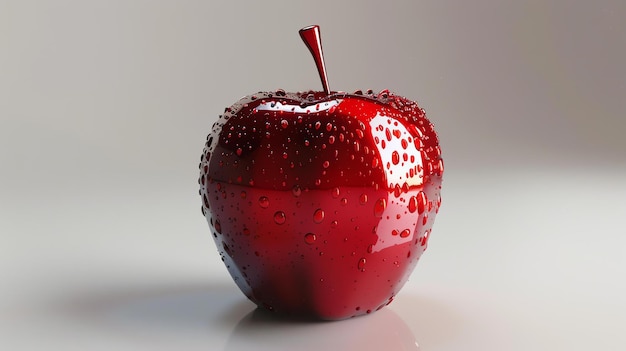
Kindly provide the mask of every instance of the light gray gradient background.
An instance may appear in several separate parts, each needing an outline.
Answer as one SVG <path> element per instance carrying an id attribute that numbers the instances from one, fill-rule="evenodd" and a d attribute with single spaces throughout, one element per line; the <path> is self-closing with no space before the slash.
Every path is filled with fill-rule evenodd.
<path id="1" fill-rule="evenodd" d="M 622 0 L 578 1 L 262 1 L 90 1 L 0 0 L 0 349 L 119 350 L 381 349 L 422 350 L 618 350 L 626 343 L 625 221 L 626 203 L 626 3 Z M 291 91 L 321 88 L 312 60 L 296 31 L 309 24 L 320 24 L 331 88 L 336 90 L 387 89 L 419 102 L 439 132 L 446 167 L 442 205 L 429 246 L 413 276 L 390 307 L 370 316 L 337 323 L 309 325 L 280 324 L 258 315 L 229 279 L 210 237 L 197 194 L 197 166 L 204 139 L 219 112 L 242 96 L 262 90 L 282 88 Z"/>

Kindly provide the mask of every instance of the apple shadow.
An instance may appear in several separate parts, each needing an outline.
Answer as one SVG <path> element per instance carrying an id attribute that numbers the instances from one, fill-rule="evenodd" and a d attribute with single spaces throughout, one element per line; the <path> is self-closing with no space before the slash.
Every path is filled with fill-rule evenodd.
<path id="1" fill-rule="evenodd" d="M 91 333 L 104 340 L 143 345 L 154 345 L 153 349 L 165 349 L 176 348 L 211 350 L 325 350 L 420 350 L 420 346 L 429 350 L 438 350 L 460 330 L 460 320 L 443 301 L 438 300 L 434 297 L 400 294 L 391 305 L 371 314 L 340 321 L 318 322 L 314 321 L 286 319 L 257 307 L 244 297 L 234 284 L 220 283 L 210 284 L 165 285 L 159 286 L 124 286 L 116 288 L 67 293 L 47 311 L 49 317 L 77 329 Z M 416 335 L 420 342 L 418 347 Z"/>
<path id="2" fill-rule="evenodd" d="M 48 316 L 58 320 L 62 318 L 63 323 L 99 336 L 127 342 L 136 342 L 157 344 L 161 347 L 176 340 L 192 341 L 203 349 L 227 335 L 241 318 L 254 309 L 255 305 L 245 298 L 234 284 L 216 283 L 216 284 L 144 286 L 129 286 L 105 290 L 101 289 L 89 291 L 67 293 L 59 300 L 55 301 L 47 312 Z"/>

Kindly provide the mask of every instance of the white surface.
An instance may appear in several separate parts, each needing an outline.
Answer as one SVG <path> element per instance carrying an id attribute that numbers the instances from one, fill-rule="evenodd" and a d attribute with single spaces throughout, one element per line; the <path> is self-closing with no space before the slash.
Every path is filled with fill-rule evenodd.
<path id="1" fill-rule="evenodd" d="M 403 1 L 331 0 L 306 1 L 104 0 L 0 0 L 0 350 L 290 350 L 301 349 L 414 350 L 416 341 L 423 351 L 462 350 L 623 350 L 626 343 L 625 219 L 626 209 L 626 68 L 626 3 L 622 0 L 576 1 L 566 0 L 542 1 L 440 0 Z M 386 89 L 419 101 L 439 131 L 446 168 L 442 206 L 427 250 L 411 279 L 389 308 L 367 317 L 336 323 L 286 325 L 257 314 L 226 275 L 200 211 L 196 169 L 204 139 L 221 110 L 243 95 L 279 87 L 289 91 L 321 88 L 311 59 L 296 30 L 315 23 L 320 25 L 332 90 Z"/>
<path id="2" fill-rule="evenodd" d="M 623 254 L 626 187 L 626 170 L 585 175 L 583 168 L 569 170 L 501 173 L 449 174 L 445 184 L 444 202 L 428 249 L 409 282 L 389 307 L 372 315 L 341 322 L 314 324 L 282 323 L 252 312 L 252 307 L 226 275 L 195 202 L 187 199 L 192 194 L 176 189 L 153 194 L 144 191 L 131 200 L 120 193 L 89 195 L 61 202 L 43 201 L 28 213 L 16 212 L 2 222 L 2 233 L 13 233 L 13 240 L 2 248 L 3 297 L 0 316 L 2 349 L 25 350 L 51 348 L 69 350 L 169 350 L 257 350 L 330 349 L 353 350 L 414 350 L 416 341 L 422 350 L 558 350 L 619 349 L 626 341 L 626 287 L 623 278 L 626 261 Z"/>

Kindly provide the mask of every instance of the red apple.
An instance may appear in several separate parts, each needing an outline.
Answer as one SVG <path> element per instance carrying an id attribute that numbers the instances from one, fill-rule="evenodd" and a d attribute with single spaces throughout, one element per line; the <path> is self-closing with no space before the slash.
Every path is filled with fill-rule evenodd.
<path id="1" fill-rule="evenodd" d="M 202 212 L 209 222 L 217 248 L 231 276 L 245 295 L 258 305 L 283 314 L 331 320 L 342 319 L 375 311 L 390 303 L 406 281 L 426 247 L 433 223 L 441 201 L 440 195 L 443 167 L 437 135 L 422 109 L 416 103 L 384 90 L 376 95 L 372 91 L 349 93 L 328 91 L 320 45 L 315 42 L 311 46 L 326 90 L 290 93 L 279 90 L 259 93 L 245 97 L 224 111 L 209 133 L 200 164 L 200 194 L 203 201 Z M 319 39 L 318 26 L 304 28 L 303 38 Z"/>

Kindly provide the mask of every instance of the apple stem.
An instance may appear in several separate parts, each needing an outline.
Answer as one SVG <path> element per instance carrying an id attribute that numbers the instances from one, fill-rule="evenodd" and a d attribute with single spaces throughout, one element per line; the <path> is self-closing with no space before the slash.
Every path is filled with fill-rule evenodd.
<path id="1" fill-rule="evenodd" d="M 325 94 L 330 94 L 330 91 L 327 76 L 324 60 L 322 47 L 321 40 L 320 30 L 318 25 L 313 25 L 306 27 L 299 30 L 300 36 L 306 45 L 309 49 L 313 57 L 322 83 Z"/>

